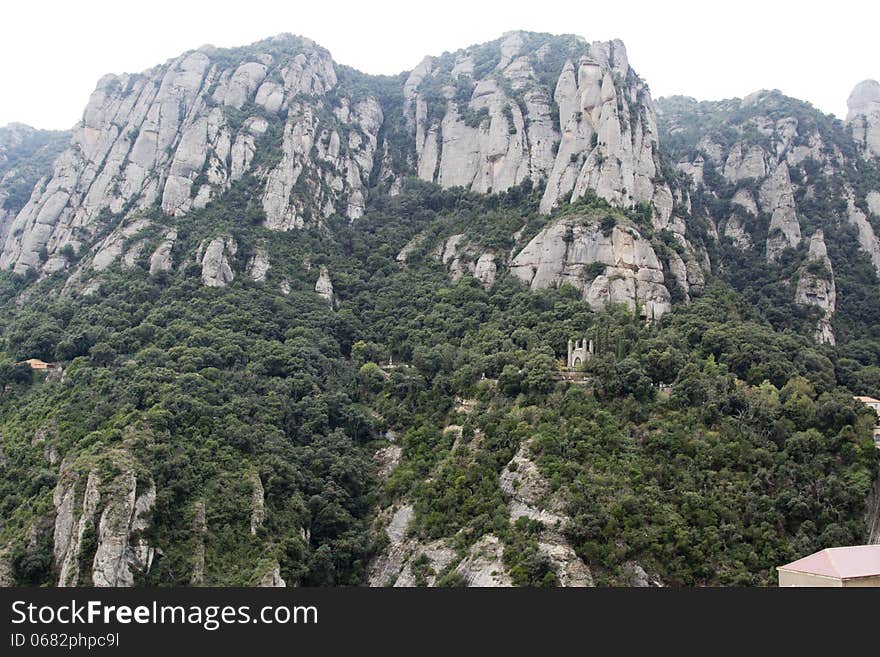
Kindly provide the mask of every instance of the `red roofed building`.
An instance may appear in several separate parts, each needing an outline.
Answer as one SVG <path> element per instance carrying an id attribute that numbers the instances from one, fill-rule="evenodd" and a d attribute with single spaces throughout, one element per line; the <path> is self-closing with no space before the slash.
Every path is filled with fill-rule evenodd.
<path id="1" fill-rule="evenodd" d="M 778 568 L 779 587 L 880 587 L 880 544 L 844 547 L 828 548 Z"/>

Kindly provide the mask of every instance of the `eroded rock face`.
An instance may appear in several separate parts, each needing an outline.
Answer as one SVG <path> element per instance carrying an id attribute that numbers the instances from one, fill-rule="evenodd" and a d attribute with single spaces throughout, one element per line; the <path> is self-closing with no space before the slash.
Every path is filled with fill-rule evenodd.
<path id="1" fill-rule="evenodd" d="M 771 215 L 770 223 L 766 246 L 766 256 L 768 261 L 776 261 L 786 248 L 796 248 L 801 240 L 800 226 L 797 217 L 797 210 L 787 164 L 783 161 L 764 182 L 761 186 L 759 196 L 761 206 L 764 212 Z"/>
<path id="2" fill-rule="evenodd" d="M 424 543 L 413 537 L 409 537 L 407 532 L 414 514 L 413 507 L 407 503 L 398 507 L 385 510 L 378 520 L 379 524 L 386 523 L 383 530 L 388 540 L 388 547 L 369 566 L 367 572 L 368 582 L 371 587 L 391 586 L 400 587 L 411 587 L 420 584 L 413 569 L 414 563 L 420 560 L 428 567 L 424 576 L 424 585 L 431 586 L 436 583 L 436 576 L 457 560 L 456 550 L 444 540 L 438 540 Z"/>
<path id="3" fill-rule="evenodd" d="M 259 583 L 259 587 L 286 587 L 286 581 L 281 577 L 280 570 L 280 565 L 275 561 L 274 567 L 262 577 Z"/>
<path id="4" fill-rule="evenodd" d="M 563 527 L 569 519 L 564 515 L 562 502 L 559 495 L 553 495 L 549 485 L 529 456 L 529 444 L 526 440 L 502 472 L 499 479 L 500 487 L 507 497 L 511 523 L 524 516 L 542 523 L 544 527 L 538 541 L 539 550 L 549 559 L 560 585 L 567 587 L 588 587 L 594 585 L 591 570 L 577 555 L 564 534 Z"/>
<path id="5" fill-rule="evenodd" d="M 284 128 L 281 160 L 267 176 L 262 204 L 266 215 L 265 225 L 272 230 L 285 231 L 305 226 L 337 213 L 354 220 L 362 216 L 365 209 L 365 194 L 384 116 L 377 99 L 369 98 L 352 105 L 347 99 L 328 119 L 325 101 L 295 102 L 288 109 L 288 117 Z M 296 186 L 306 189 L 306 193 L 293 193 Z"/>
<path id="6" fill-rule="evenodd" d="M 231 63 L 229 55 L 211 48 L 190 52 L 141 74 L 107 75 L 99 81 L 69 146 L 56 161 L 52 175 L 40 186 L 14 219 L 3 218 L 4 243 L 0 246 L 0 268 L 23 272 L 35 268 L 50 272 L 64 268 L 69 261 L 64 246 L 80 252 L 101 229 L 109 215 L 127 216 L 158 203 L 165 214 L 175 217 L 205 206 L 250 171 L 258 149 L 281 148 L 282 157 L 263 180 L 266 225 L 280 231 L 337 213 L 356 220 L 365 208 L 365 187 L 371 174 L 382 114 L 378 100 L 369 96 L 354 102 L 343 93 L 331 101 L 326 94 L 337 86 L 336 70 L 328 52 L 307 39 L 283 36 L 254 44 L 243 62 Z M 119 257 L 110 243 L 104 247 L 98 268 Z M 240 117 L 250 104 L 260 107 L 262 114 Z"/>
<path id="7" fill-rule="evenodd" d="M 141 534 L 149 527 L 149 515 L 154 505 L 156 490 L 150 481 L 140 489 L 133 470 L 125 468 L 110 481 L 103 482 L 96 470 L 84 471 L 69 459 L 62 463 L 53 499 L 56 514 L 54 530 L 54 555 L 59 571 L 58 586 L 73 586 L 88 582 L 98 586 L 130 586 L 134 584 L 136 574 L 149 572 L 154 552 Z M 95 549 L 94 556 L 82 553 L 85 545 Z M 90 564 L 90 572 L 80 572 L 84 563 Z"/>
<path id="8" fill-rule="evenodd" d="M 223 287 L 234 280 L 235 275 L 232 265 L 232 259 L 237 251 L 237 244 L 231 236 L 222 236 L 201 243 L 196 253 L 196 261 L 200 263 L 202 267 L 201 279 L 204 285 L 210 287 Z"/>
<path id="9" fill-rule="evenodd" d="M 194 52 L 141 75 L 106 76 L 100 80 L 74 133 L 71 147 L 56 161 L 53 175 L 44 188 L 34 195 L 15 220 L 14 227 L 22 232 L 16 237 L 10 235 L 0 257 L 0 267 L 23 271 L 41 265 L 39 254 L 44 248 L 51 257 L 68 244 L 78 251 L 84 239 L 97 231 L 98 215 L 104 209 L 121 213 L 133 206 L 143 209 L 161 197 L 160 180 L 169 168 L 182 135 L 203 113 L 203 100 L 199 96 L 212 70 L 210 60 L 204 53 Z"/>
<path id="10" fill-rule="evenodd" d="M 584 297 L 594 308 L 601 308 L 610 303 L 624 303 L 634 310 L 638 304 L 645 318 L 656 319 L 671 310 L 671 295 L 665 285 L 662 266 L 650 244 L 631 226 L 617 225 L 604 234 L 597 220 L 569 217 L 553 223 L 540 232 L 510 263 L 511 272 L 534 290 L 567 283 L 582 291 Z"/>
<path id="11" fill-rule="evenodd" d="M 876 235 L 870 222 L 864 212 L 855 204 L 854 200 L 851 196 L 848 200 L 847 217 L 848 221 L 857 228 L 859 245 L 869 256 L 879 277 L 880 277 L 880 238 Z"/>
<path id="12" fill-rule="evenodd" d="M 114 480 L 98 525 L 98 544 L 93 563 L 92 581 L 96 587 L 132 586 L 135 581 L 135 574 L 149 572 L 155 551 L 140 534 L 149 527 L 149 515 L 155 502 L 156 491 L 151 482 L 138 495 L 138 483 L 133 472 L 127 470 Z"/>
<path id="13" fill-rule="evenodd" d="M 452 282 L 458 282 L 464 275 L 470 275 L 478 279 L 485 289 L 490 289 L 494 284 L 498 274 L 497 255 L 488 251 L 480 253 L 481 249 L 470 241 L 469 237 L 464 234 L 454 234 L 441 242 L 434 248 L 431 255 L 446 265 Z M 413 246 L 410 245 L 420 238 L 418 236 L 399 253 L 396 260 L 405 264 L 409 252 L 420 244 L 421 240 Z"/>
<path id="14" fill-rule="evenodd" d="M 487 534 L 471 547 L 465 559 L 460 562 L 456 568 L 456 572 L 469 587 L 509 587 L 513 585 L 509 574 L 503 564 L 503 545 L 497 537 L 491 534 Z"/>
<path id="15" fill-rule="evenodd" d="M 759 146 L 755 145 L 744 147 L 743 143 L 737 142 L 731 150 L 724 164 L 723 174 L 726 179 L 733 183 L 737 183 L 743 180 L 752 179 L 762 179 L 767 173 L 764 150 Z"/>
<path id="16" fill-rule="evenodd" d="M 262 527 L 266 515 L 265 506 L 264 489 L 260 477 L 255 473 L 252 477 L 251 513 L 250 530 L 252 535 L 256 535 L 259 528 Z"/>
<path id="17" fill-rule="evenodd" d="M 836 289 L 832 265 L 828 256 L 823 232 L 820 228 L 811 236 L 809 252 L 805 264 L 799 271 L 798 285 L 796 291 L 796 302 L 801 305 L 810 305 L 818 307 L 822 314 L 818 322 L 815 333 L 815 338 L 817 342 L 835 345 L 835 338 L 830 321 L 836 309 Z"/>
<path id="18" fill-rule="evenodd" d="M 484 535 L 463 554 L 457 552 L 451 538 L 423 541 L 410 531 L 416 514 L 413 503 L 405 501 L 381 511 L 374 522 L 374 531 L 382 532 L 387 539 L 387 547 L 368 565 L 368 581 L 370 586 L 436 586 L 440 575 L 446 572 L 454 573 L 466 586 L 487 587 L 513 586 L 512 578 L 503 561 L 504 544 L 493 534 Z M 509 519 L 512 524 L 524 516 L 542 523 L 543 527 L 538 538 L 538 549 L 547 558 L 561 586 L 593 586 L 592 575 L 588 567 L 576 554 L 564 534 L 564 526 L 569 520 L 563 510 L 564 502 L 558 491 L 554 493 L 529 455 L 529 444 L 525 441 L 500 475 L 499 484 L 508 501 Z M 468 439 L 464 437 L 462 425 L 447 425 L 443 432 L 455 436 L 451 450 L 455 455 L 475 457 L 482 440 L 482 433 L 478 430 Z M 401 448 L 394 443 L 377 451 L 375 456 L 380 477 L 387 478 L 397 465 L 401 456 Z M 456 411 L 468 415 L 474 412 L 477 400 L 456 398 Z"/>
<path id="19" fill-rule="evenodd" d="M 4 547 L 0 552 L 0 586 L 5 587 L 9 587 L 14 586 L 15 582 L 12 573 L 11 557 L 6 547 Z"/>
<path id="20" fill-rule="evenodd" d="M 716 216 L 705 216 L 721 236 L 729 238 L 741 250 L 758 249 L 763 241 L 767 262 L 777 262 L 785 248 L 797 248 L 802 238 L 798 214 L 806 209 L 806 204 L 816 192 L 815 184 L 856 169 L 844 145 L 850 139 L 843 126 L 797 100 L 785 97 L 779 91 L 759 91 L 743 99 L 704 103 L 681 97 L 661 100 L 661 123 L 665 137 L 686 133 L 690 121 L 700 122 L 707 117 L 706 132 L 685 150 L 672 149 L 679 170 L 693 173 L 688 190 L 690 196 L 698 195 L 719 211 Z M 762 235 L 764 226 L 768 226 L 766 240 Z"/>
<path id="21" fill-rule="evenodd" d="M 548 181 L 540 210 L 548 212 L 571 193 L 574 200 L 591 191 L 615 204 L 628 206 L 646 201 L 653 206 L 658 226 L 669 224 L 673 198 L 667 185 L 658 179 L 657 129 L 648 88 L 629 67 L 626 51 L 621 41 L 599 42 L 549 40 L 535 46 L 530 34 L 513 32 L 475 52 L 467 50 L 455 54 L 451 60 L 426 58 L 410 75 L 404 86 L 405 114 L 415 138 L 418 176 L 445 186 L 462 186 L 479 192 L 502 191 L 527 179 Z M 543 76 L 550 61 L 566 52 L 563 69 L 548 79 Z M 476 58 L 483 60 L 492 52 L 497 52 L 494 67 L 475 66 Z"/>
<path id="22" fill-rule="evenodd" d="M 855 140 L 865 158 L 880 157 L 880 83 L 874 80 L 866 80 L 855 86 L 847 101 L 848 109 L 847 122 Z"/>
<path id="23" fill-rule="evenodd" d="M 485 289 L 491 289 L 495 282 L 497 273 L 496 257 L 494 253 L 488 252 L 481 254 L 474 266 L 473 276 L 480 281 Z"/>
<path id="24" fill-rule="evenodd" d="M 70 141 L 70 133 L 40 130 L 18 123 L 14 123 L 0 127 L 0 251 L 5 241 L 12 221 L 27 201 L 31 191 L 42 179 L 51 174 L 53 161 L 64 149 Z"/>
<path id="25" fill-rule="evenodd" d="M 59 570 L 58 586 L 76 586 L 80 580 L 80 551 L 87 528 L 94 532 L 94 517 L 100 497 L 99 487 L 100 481 L 96 474 L 89 472 L 85 488 L 80 498 L 77 494 L 77 485 L 82 474 L 73 470 L 72 464 L 66 461 L 62 465 L 53 497 L 56 514 L 54 533 L 54 557 Z"/>
<path id="26" fill-rule="evenodd" d="M 251 258 L 248 264 L 247 273 L 253 281 L 258 282 L 264 281 L 270 267 L 268 252 L 265 245 L 260 245 Z"/>
<path id="27" fill-rule="evenodd" d="M 334 302 L 334 295 L 332 282 L 330 277 L 329 270 L 323 266 L 320 269 L 319 277 L 315 286 L 315 291 L 318 295 L 326 300 L 332 306 Z"/>
<path id="28" fill-rule="evenodd" d="M 177 229 L 171 229 L 165 235 L 162 241 L 150 257 L 149 262 L 149 271 L 152 276 L 161 272 L 171 271 L 173 267 L 172 251 L 177 239 Z"/>
<path id="29" fill-rule="evenodd" d="M 150 224 L 149 220 L 142 218 L 137 218 L 116 229 L 96 247 L 96 251 L 92 259 L 92 268 L 99 272 L 104 270 L 117 261 L 123 256 L 123 250 L 127 241 L 138 234 Z M 137 242 L 135 245 L 130 247 L 123 257 L 123 268 L 130 268 L 140 253 Z"/>
<path id="30" fill-rule="evenodd" d="M 396 257 L 397 263 L 405 264 L 412 253 L 418 249 L 424 242 L 427 237 L 423 234 L 419 234 L 410 240 L 399 252 Z"/>
<path id="31" fill-rule="evenodd" d="M 653 587 L 664 587 L 663 582 L 656 576 L 649 575 L 639 563 L 635 562 L 628 562 L 622 565 L 621 571 L 624 585 L 632 587 L 642 588 Z"/>

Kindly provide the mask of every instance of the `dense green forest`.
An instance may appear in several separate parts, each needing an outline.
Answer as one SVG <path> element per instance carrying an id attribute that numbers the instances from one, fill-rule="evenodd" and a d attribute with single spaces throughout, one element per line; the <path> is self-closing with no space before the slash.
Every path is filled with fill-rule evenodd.
<path id="1" fill-rule="evenodd" d="M 60 274 L 37 283 L 5 272 L 0 280 L 0 380 L 0 544 L 9 546 L 14 579 L 18 584 L 49 585 L 57 580 L 51 541 L 52 497 L 59 469 L 46 461 L 46 445 L 111 474 L 125 461 L 156 486 L 157 496 L 147 539 L 162 550 L 142 584 L 189 584 L 196 533 L 193 529 L 196 502 L 206 503 L 205 583 L 252 586 L 274 561 L 290 585 L 362 584 L 367 562 L 381 547 L 367 530 L 374 510 L 405 497 L 415 502 L 414 534 L 424 538 L 450 537 L 461 551 L 491 531 L 505 543 L 505 560 L 519 585 L 553 585 L 554 575 L 536 547 L 533 522 L 510 523 L 498 477 L 524 440 L 530 441 L 533 456 L 571 518 L 565 534 L 601 584 L 620 583 L 622 563 L 636 560 L 668 584 L 771 584 L 775 566 L 825 546 L 863 542 L 866 497 L 877 469 L 870 412 L 852 399 L 853 393 L 880 395 L 880 337 L 870 333 L 819 347 L 792 321 L 780 322 L 778 301 L 758 281 L 738 291 L 723 277 L 710 278 L 703 297 L 648 326 L 618 305 L 595 313 L 572 287 L 532 292 L 508 275 L 488 291 L 467 275 L 454 285 L 424 245 L 403 267 L 394 257 L 419 232 L 440 236 L 464 227 L 498 249 L 524 223 L 533 234 L 548 220 L 535 212 L 541 192 L 528 183 L 502 194 L 483 196 L 412 181 L 398 197 L 374 197 L 364 218 L 353 224 L 331 218 L 327 228 L 271 234 L 269 279 L 257 284 L 242 275 L 226 288 L 204 288 L 196 263 L 151 278 L 144 262 L 128 272 L 114 267 L 91 296 L 59 295 Z M 217 202 L 188 215 L 177 248 L 189 254 L 204 237 L 226 230 L 243 246 L 236 256 L 241 266 L 266 233 L 244 180 Z M 586 385 L 557 380 L 568 339 L 586 334 L 595 340 L 598 355 L 587 364 Z M 403 461 L 386 482 L 376 478 L 372 457 L 390 428 L 399 434 Z M 876 291 L 876 279 L 857 254 L 840 254 L 842 285 Z M 266 521 L 256 532 L 250 532 L 250 478 L 256 473 L 265 489 Z M 62 363 L 65 375 L 47 381 L 16 362 L 33 357 Z M 443 428 L 455 420 L 468 440 L 479 432 L 482 440 L 470 456 L 455 450 Z M 320 265 L 333 272 L 335 307 L 313 293 Z M 476 411 L 466 416 L 455 411 L 455 398 L 474 399 Z M 279 281 L 289 280 L 290 294 L 279 292 Z M 27 285 L 27 304 L 15 302 Z"/>

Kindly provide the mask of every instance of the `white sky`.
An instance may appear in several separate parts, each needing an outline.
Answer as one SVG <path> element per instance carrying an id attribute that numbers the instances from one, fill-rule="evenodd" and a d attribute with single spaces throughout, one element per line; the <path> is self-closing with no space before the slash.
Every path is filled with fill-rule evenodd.
<path id="1" fill-rule="evenodd" d="M 329 49 L 336 61 L 370 73 L 395 73 L 414 67 L 424 56 L 491 40 L 512 29 L 578 34 L 590 40 L 624 39 L 633 68 L 650 84 L 654 98 L 678 93 L 711 100 L 745 95 L 760 88 L 776 88 L 844 118 L 847 97 L 854 84 L 866 78 L 880 78 L 880 46 L 876 36 L 880 18 L 880 1 L 837 0 L 833 2 L 728 0 L 718 3 L 677 0 L 646 1 L 486 0 L 369 1 L 163 0 L 3 0 L 0 17 L 0 126 L 15 120 L 43 128 L 70 128 L 79 118 L 97 79 L 106 73 L 138 72 L 204 44 L 238 47 L 284 31 L 309 37 Z"/>

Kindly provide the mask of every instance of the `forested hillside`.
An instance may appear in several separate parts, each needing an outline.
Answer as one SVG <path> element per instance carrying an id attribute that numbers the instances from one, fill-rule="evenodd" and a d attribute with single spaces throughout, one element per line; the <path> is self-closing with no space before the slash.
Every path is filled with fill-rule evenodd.
<path id="1" fill-rule="evenodd" d="M 873 413 L 852 395 L 880 395 L 880 301 L 871 244 L 878 165 L 853 140 L 845 124 L 785 97 L 707 104 L 677 98 L 660 103 L 658 124 L 647 88 L 629 67 L 622 44 L 515 33 L 495 42 L 427 61 L 407 76 L 374 78 L 337 65 L 315 43 L 286 37 L 230 51 L 203 48 L 139 76 L 101 82 L 69 149 L 56 161 L 53 175 L 10 220 L 0 284 L 0 582 L 18 585 L 770 585 L 776 566 L 823 547 L 865 542 L 867 499 L 878 469 Z M 568 340 L 591 339 L 596 353 L 576 372 L 564 368 Z M 54 364 L 33 372 L 24 359 Z M 162 123 L 176 106 L 174 130 Z"/>

